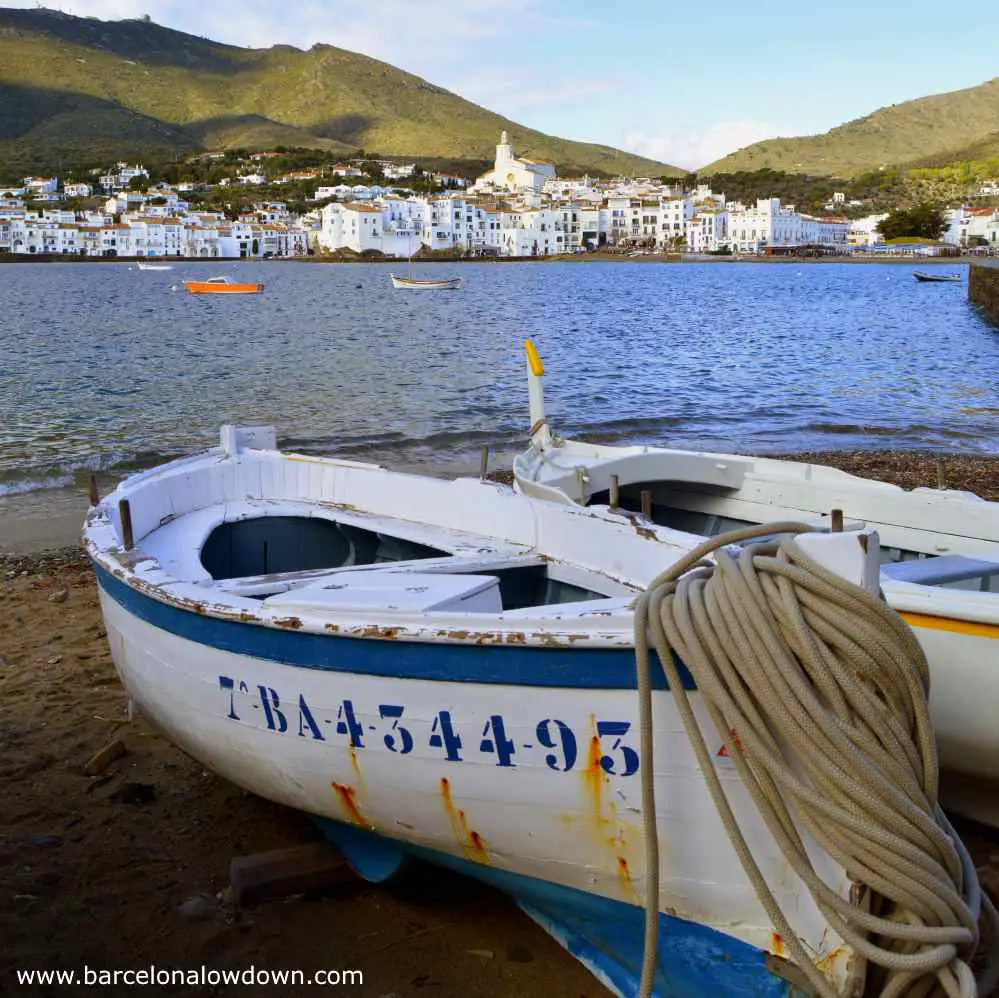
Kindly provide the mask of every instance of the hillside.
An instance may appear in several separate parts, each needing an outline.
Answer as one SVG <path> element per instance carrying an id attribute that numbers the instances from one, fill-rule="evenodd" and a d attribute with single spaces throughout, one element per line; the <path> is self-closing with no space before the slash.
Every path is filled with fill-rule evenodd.
<path id="1" fill-rule="evenodd" d="M 702 175 L 768 168 L 787 172 L 846 177 L 892 165 L 911 165 L 934 164 L 982 158 L 999 147 L 999 82 L 998 78 L 972 88 L 922 98 L 883 108 L 863 118 L 843 124 L 821 135 L 767 140 L 744 148 L 701 169 Z"/>
<path id="2" fill-rule="evenodd" d="M 491 159 L 501 129 L 509 131 L 518 154 L 555 163 L 561 175 L 589 172 L 649 175 L 682 174 L 682 170 L 602 145 L 573 142 L 528 129 L 413 75 L 366 56 L 319 44 L 307 51 L 279 45 L 266 49 L 241 49 L 165 28 L 143 19 L 108 22 L 42 9 L 0 9 L 0 168 L 20 170 L 91 164 L 111 158 L 174 156 L 201 150 L 291 145 L 351 152 L 359 148 L 384 155 Z"/>

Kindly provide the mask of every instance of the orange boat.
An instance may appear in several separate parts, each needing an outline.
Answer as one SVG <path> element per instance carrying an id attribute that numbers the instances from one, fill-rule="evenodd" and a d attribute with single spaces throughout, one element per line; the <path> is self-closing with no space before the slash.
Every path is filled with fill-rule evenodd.
<path id="1" fill-rule="evenodd" d="M 234 281 L 228 276 L 210 278 L 205 281 L 185 281 L 184 286 L 188 292 L 199 294 L 211 293 L 222 294 L 249 294 L 262 292 L 264 288 L 264 283 L 242 283 Z"/>

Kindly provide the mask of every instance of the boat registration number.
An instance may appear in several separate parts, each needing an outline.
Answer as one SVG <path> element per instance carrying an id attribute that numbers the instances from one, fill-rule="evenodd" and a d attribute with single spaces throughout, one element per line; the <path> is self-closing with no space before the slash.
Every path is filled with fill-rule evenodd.
<path id="1" fill-rule="evenodd" d="M 335 708 L 321 709 L 308 703 L 303 693 L 288 698 L 267 685 L 247 683 L 229 676 L 219 675 L 219 687 L 224 695 L 223 706 L 230 721 L 270 730 L 276 734 L 324 742 L 338 739 L 355 749 L 380 750 L 402 755 L 435 751 L 448 761 L 461 762 L 473 755 L 490 757 L 498 767 L 516 767 L 518 763 L 537 764 L 541 755 L 548 769 L 565 772 L 583 766 L 596 766 L 612 776 L 632 777 L 639 769 L 639 756 L 629 737 L 632 733 L 632 721 L 592 718 L 589 732 L 581 733 L 561 719 L 549 718 L 509 724 L 502 714 L 493 713 L 472 722 L 460 720 L 450 709 L 437 710 L 432 717 L 407 717 L 405 705 L 381 703 L 364 711 L 351 699 L 343 699 Z"/>

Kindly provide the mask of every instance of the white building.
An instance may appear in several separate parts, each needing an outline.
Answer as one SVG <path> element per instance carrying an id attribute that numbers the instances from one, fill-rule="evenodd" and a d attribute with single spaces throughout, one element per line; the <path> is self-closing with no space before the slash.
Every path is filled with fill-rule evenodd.
<path id="1" fill-rule="evenodd" d="M 58 190 L 58 178 L 54 177 L 25 177 L 22 181 L 23 186 L 28 196 L 55 194 Z"/>
<path id="2" fill-rule="evenodd" d="M 555 178 L 556 174 L 554 166 L 548 163 L 515 157 L 506 132 L 503 131 L 496 149 L 494 168 L 476 179 L 471 191 L 483 190 L 519 192 L 526 190 L 540 193 L 546 182 Z"/>
<path id="3" fill-rule="evenodd" d="M 882 244 L 885 240 L 878 230 L 879 223 L 889 216 L 886 213 L 868 215 L 860 219 L 855 219 L 849 222 L 848 241 L 849 246 L 860 248 Z"/>
<path id="4" fill-rule="evenodd" d="M 994 248 L 999 246 L 999 208 L 990 207 L 978 208 L 964 206 L 944 212 L 948 224 L 943 236 L 944 241 L 963 248 L 972 248 L 983 245 Z"/>
<path id="5" fill-rule="evenodd" d="M 779 198 L 758 199 L 755 206 L 748 207 L 738 203 L 729 204 L 728 244 L 732 250 L 741 253 L 759 254 L 779 249 L 793 249 L 807 247 L 819 247 L 840 252 L 846 252 L 850 229 L 849 222 L 841 216 L 815 217 L 797 212 L 792 204 L 783 206 Z"/>
<path id="6" fill-rule="evenodd" d="M 144 177 L 148 180 L 148 171 L 139 164 L 131 165 L 120 161 L 106 174 L 101 176 L 99 181 L 102 188 L 109 193 L 125 189 L 135 177 Z"/>
<path id="7" fill-rule="evenodd" d="M 65 198 L 87 198 L 91 196 L 92 192 L 91 184 L 80 182 L 68 183 L 64 185 L 63 191 Z"/>
<path id="8" fill-rule="evenodd" d="M 400 164 L 384 161 L 379 161 L 379 167 L 381 168 L 383 176 L 387 179 L 403 179 L 411 176 L 415 173 L 416 163 Z"/>

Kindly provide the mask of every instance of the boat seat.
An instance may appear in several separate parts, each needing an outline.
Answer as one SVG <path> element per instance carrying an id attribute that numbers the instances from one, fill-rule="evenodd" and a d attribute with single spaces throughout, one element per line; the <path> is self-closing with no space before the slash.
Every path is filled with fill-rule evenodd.
<path id="1" fill-rule="evenodd" d="M 263 606 L 277 608 L 281 611 L 346 611 L 350 610 L 424 613 L 445 611 L 499 613 L 502 609 L 498 578 L 494 576 L 417 573 L 358 572 L 342 573 L 318 586 L 312 586 L 274 595 L 264 600 Z"/>
<path id="2" fill-rule="evenodd" d="M 981 579 L 981 591 L 989 591 L 989 577 L 999 573 L 999 562 L 987 561 L 960 555 L 943 555 L 885 564 L 881 566 L 881 573 L 891 580 L 926 585 L 937 585 L 977 578 Z"/>

